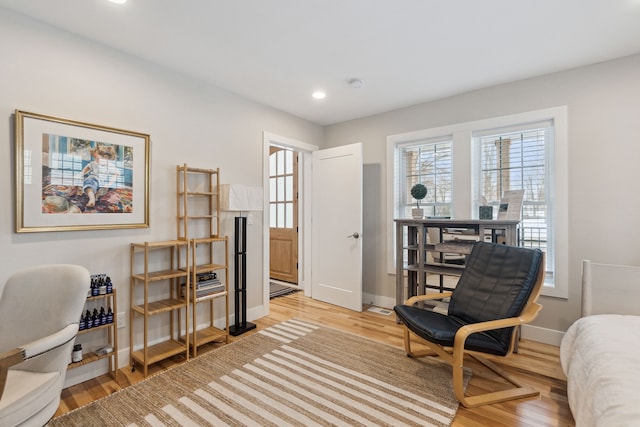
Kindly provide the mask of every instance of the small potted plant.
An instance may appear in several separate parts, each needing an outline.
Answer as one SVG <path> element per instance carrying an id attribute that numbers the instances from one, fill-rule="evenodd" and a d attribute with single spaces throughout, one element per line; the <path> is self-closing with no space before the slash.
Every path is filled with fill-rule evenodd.
<path id="1" fill-rule="evenodd" d="M 419 183 L 413 186 L 410 191 L 411 195 L 416 201 L 416 206 L 418 207 L 412 209 L 412 218 L 417 219 L 423 219 L 424 215 L 423 209 L 419 206 L 420 201 L 426 197 L 427 193 L 427 188 L 423 184 Z"/>

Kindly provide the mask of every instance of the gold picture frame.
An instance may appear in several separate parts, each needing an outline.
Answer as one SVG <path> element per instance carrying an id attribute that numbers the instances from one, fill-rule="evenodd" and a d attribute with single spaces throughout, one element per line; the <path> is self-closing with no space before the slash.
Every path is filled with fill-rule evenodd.
<path id="1" fill-rule="evenodd" d="M 149 227 L 149 148 L 150 136 L 146 134 L 56 117 L 15 110 L 15 166 L 16 174 L 15 219 L 16 233 L 93 230 Z"/>

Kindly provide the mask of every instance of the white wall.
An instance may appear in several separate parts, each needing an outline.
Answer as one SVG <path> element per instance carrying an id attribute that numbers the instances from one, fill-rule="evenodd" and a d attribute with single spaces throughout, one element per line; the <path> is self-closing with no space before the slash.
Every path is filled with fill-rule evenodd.
<path id="1" fill-rule="evenodd" d="M 640 78 L 640 55 L 472 92 L 466 94 L 331 126 L 325 127 L 325 147 L 337 146 L 357 140 L 364 143 L 365 172 L 374 171 L 365 182 L 365 192 L 371 202 L 365 214 L 365 227 L 368 231 L 364 249 L 365 271 L 368 279 L 364 282 L 365 294 L 394 297 L 395 277 L 386 272 L 387 261 L 386 226 L 394 219 L 386 217 L 386 137 L 390 135 L 565 105 L 568 105 L 569 148 L 569 299 L 541 298 L 544 309 L 535 325 L 557 331 L 564 331 L 580 314 L 580 272 L 582 258 L 598 262 L 640 265 L 640 227 L 636 227 L 640 214 L 640 197 L 634 186 L 640 182 Z"/>
<path id="2" fill-rule="evenodd" d="M 0 283 L 4 283 L 11 273 L 28 266 L 47 263 L 76 263 L 85 266 L 93 273 L 108 273 L 119 291 L 119 309 L 126 312 L 129 305 L 129 243 L 176 238 L 176 165 L 186 163 L 194 167 L 221 168 L 221 182 L 262 186 L 262 132 L 267 131 L 317 145 L 322 145 L 323 130 L 320 126 L 247 100 L 218 88 L 207 86 L 139 60 L 41 24 L 0 8 L 0 145 L 4 153 L 0 156 L 0 198 L 4 206 L 0 219 Z M 17 109 L 151 134 L 150 229 L 60 232 L 14 234 L 14 147 L 13 114 Z M 263 303 L 263 244 L 262 213 L 256 213 L 248 232 L 248 308 L 259 313 Z M 233 238 L 232 213 L 223 218 L 223 232 Z M 129 345 L 128 328 L 119 330 L 120 348 L 127 349 Z"/>

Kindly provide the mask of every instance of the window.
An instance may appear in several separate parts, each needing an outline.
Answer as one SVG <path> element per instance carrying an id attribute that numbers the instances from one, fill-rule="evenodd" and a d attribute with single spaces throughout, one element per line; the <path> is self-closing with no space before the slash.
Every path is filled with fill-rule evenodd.
<path id="1" fill-rule="evenodd" d="M 428 191 L 426 197 L 420 202 L 420 206 L 424 211 L 426 216 L 438 216 L 451 217 L 452 189 L 452 142 L 450 138 L 444 138 L 399 145 L 397 151 L 398 173 L 401 178 L 398 183 L 399 187 L 398 193 L 400 198 L 397 213 L 398 217 L 410 217 L 412 208 L 416 207 L 416 202 L 412 197 L 410 193 L 412 186 L 418 183 L 425 185 Z"/>
<path id="2" fill-rule="evenodd" d="M 546 262 L 547 282 L 554 283 L 554 259 L 553 222 L 551 193 L 553 184 L 552 173 L 548 165 L 552 164 L 553 130 L 553 122 L 547 121 L 514 127 L 510 129 L 494 129 L 473 133 L 473 142 L 477 147 L 480 175 L 474 177 L 478 192 L 488 205 L 494 206 L 494 213 L 498 210 L 503 191 L 524 189 L 522 212 L 522 220 L 519 227 L 518 241 L 520 246 L 538 248 L 546 252 Z"/>
<path id="3" fill-rule="evenodd" d="M 297 225 L 295 215 L 295 198 L 297 195 L 297 187 L 294 164 L 296 157 L 292 150 L 276 147 L 274 146 L 270 148 L 271 153 L 269 158 L 270 178 L 270 228 L 293 228 Z"/>
<path id="4" fill-rule="evenodd" d="M 566 298 L 568 294 L 568 239 L 567 112 L 566 106 L 546 109 L 387 136 L 387 164 L 388 212 L 387 230 L 388 272 L 395 275 L 395 218 L 409 218 L 415 202 L 410 195 L 410 186 L 420 181 L 428 187 L 428 197 L 420 203 L 428 216 L 450 216 L 454 218 L 478 218 L 478 207 L 484 197 L 497 213 L 502 193 L 506 190 L 525 189 L 519 243 L 523 246 L 540 248 L 546 253 L 547 271 L 543 295 Z"/>

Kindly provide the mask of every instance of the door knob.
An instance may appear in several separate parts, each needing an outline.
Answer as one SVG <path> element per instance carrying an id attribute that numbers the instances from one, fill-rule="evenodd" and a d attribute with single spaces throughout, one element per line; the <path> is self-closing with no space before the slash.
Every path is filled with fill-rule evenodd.
<path id="1" fill-rule="evenodd" d="M 356 239 L 358 239 L 360 236 L 358 232 L 355 232 L 351 235 L 346 236 L 348 237 L 352 237 Z"/>

